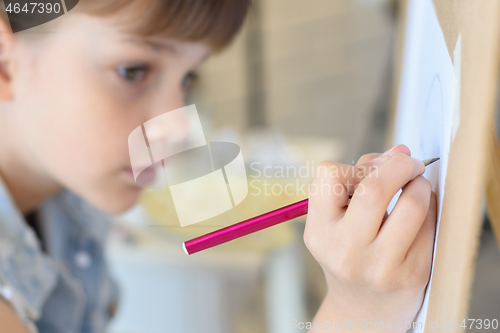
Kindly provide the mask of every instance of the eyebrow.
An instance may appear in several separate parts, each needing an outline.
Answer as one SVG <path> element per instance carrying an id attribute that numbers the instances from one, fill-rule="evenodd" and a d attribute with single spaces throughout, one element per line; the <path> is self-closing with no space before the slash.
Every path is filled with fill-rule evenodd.
<path id="1" fill-rule="evenodd" d="M 129 38 L 125 41 L 144 47 L 151 49 L 156 52 L 166 52 L 174 54 L 178 53 L 176 46 L 171 44 L 171 43 L 166 42 L 162 42 L 153 40 L 146 39 L 130 38 Z"/>

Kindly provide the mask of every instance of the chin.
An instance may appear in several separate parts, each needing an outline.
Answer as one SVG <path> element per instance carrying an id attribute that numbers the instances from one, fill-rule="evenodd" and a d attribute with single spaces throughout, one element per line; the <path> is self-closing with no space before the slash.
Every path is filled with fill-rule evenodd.
<path id="1" fill-rule="evenodd" d="M 100 210 L 110 214 L 117 215 L 125 212 L 134 206 L 139 200 L 141 189 L 139 188 L 134 188 L 132 189 L 124 190 L 117 193 L 107 193 L 97 196 L 96 200 L 89 200 L 90 205 L 91 204 Z"/>

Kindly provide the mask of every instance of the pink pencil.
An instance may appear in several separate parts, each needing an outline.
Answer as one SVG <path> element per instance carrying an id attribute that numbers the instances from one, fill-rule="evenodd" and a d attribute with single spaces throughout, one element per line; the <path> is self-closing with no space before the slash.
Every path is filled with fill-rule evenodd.
<path id="1" fill-rule="evenodd" d="M 298 217 L 307 214 L 308 210 L 308 199 L 303 200 L 261 215 L 212 232 L 207 234 L 187 241 L 183 243 L 184 250 L 188 255 L 216 246 L 246 235 Z M 423 160 L 425 167 L 440 159 L 438 158 Z"/>
<path id="2" fill-rule="evenodd" d="M 308 199 L 303 200 L 275 210 L 223 228 L 193 239 L 187 241 L 183 244 L 185 252 L 189 255 L 230 241 L 249 234 L 272 226 L 307 214 L 308 210 Z"/>

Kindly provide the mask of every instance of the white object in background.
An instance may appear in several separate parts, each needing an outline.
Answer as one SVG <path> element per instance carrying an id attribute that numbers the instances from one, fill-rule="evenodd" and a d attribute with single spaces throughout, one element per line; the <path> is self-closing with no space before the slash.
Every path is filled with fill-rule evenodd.
<path id="1" fill-rule="evenodd" d="M 120 302 L 116 318 L 112 321 L 108 330 L 111 333 L 153 333 L 174 332 L 193 333 L 197 332 L 210 333 L 230 333 L 231 318 L 226 314 L 229 310 L 226 305 L 224 279 L 216 274 L 215 269 L 197 267 L 181 261 L 178 255 L 173 255 L 163 248 L 141 248 L 126 246 L 112 246 L 108 254 L 110 267 L 120 286 Z"/>
<path id="2" fill-rule="evenodd" d="M 293 323 L 304 323 L 309 320 L 306 307 L 306 299 L 304 265 L 302 237 L 297 237 L 293 243 L 289 244 L 285 248 L 278 249 L 269 255 L 267 261 L 264 272 L 264 281 L 266 290 L 265 297 L 268 332 L 275 333 L 304 333 L 308 330 L 295 328 Z"/>
<path id="3" fill-rule="evenodd" d="M 208 251 L 195 256 L 186 256 L 180 247 L 178 241 L 170 241 L 149 228 L 141 229 L 127 228 L 128 221 L 120 220 L 112 231 L 111 236 L 107 249 L 107 257 L 110 268 L 120 287 L 120 301 L 116 318 L 112 319 L 108 333 L 154 333 L 171 332 L 194 333 L 227 333 L 257 331 L 262 332 L 265 325 L 272 333 L 303 332 L 292 328 L 291 320 L 295 319 L 299 322 L 307 322 L 303 257 L 303 245 L 301 233 L 297 233 L 294 238 L 269 253 L 257 251 L 234 252 L 230 251 Z M 252 294 L 257 291 L 260 283 L 264 284 L 265 313 L 253 313 L 245 314 L 242 312 L 254 307 Z M 240 323 L 249 323 L 249 319 L 260 321 L 249 327 L 235 327 Z M 121 237 L 125 232 L 130 237 Z"/>
<path id="4" fill-rule="evenodd" d="M 410 0 L 408 6 L 406 32 L 406 38 L 404 48 L 400 91 L 396 114 L 395 143 L 406 144 L 410 149 L 414 157 L 421 159 L 440 157 L 439 162 L 427 168 L 424 176 L 431 182 L 432 186 L 438 197 L 438 217 L 436 235 L 436 241 L 439 229 L 450 145 L 452 134 L 454 99 L 456 80 L 453 67 L 435 9 L 431 0 Z M 429 294 L 432 284 L 432 272 L 425 295 L 424 302 L 416 320 L 424 326 L 427 314 Z M 423 329 L 417 328 L 413 332 L 423 332 Z M 434 258 L 437 244 L 435 242 Z"/>

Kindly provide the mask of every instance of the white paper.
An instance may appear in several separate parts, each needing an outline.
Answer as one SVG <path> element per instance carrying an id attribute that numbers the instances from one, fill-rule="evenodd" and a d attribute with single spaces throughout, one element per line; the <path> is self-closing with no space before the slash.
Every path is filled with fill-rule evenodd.
<path id="1" fill-rule="evenodd" d="M 436 238 L 439 231 L 441 212 L 452 131 L 455 88 L 456 82 L 453 65 L 449 55 L 435 9 L 431 0 L 410 0 L 408 6 L 406 36 L 403 54 L 402 73 L 400 87 L 400 93 L 397 107 L 395 135 L 395 144 L 405 144 L 411 149 L 412 156 L 423 160 L 438 157 L 439 161 L 427 167 L 424 176 L 431 182 L 432 186 L 438 197 L 438 216 Z M 429 292 L 432 284 L 432 274 L 427 288 L 423 304 L 416 321 L 422 323 L 422 329 L 416 328 L 413 332 L 423 332 L 427 313 Z M 435 243 L 434 257 L 437 250 Z"/>

